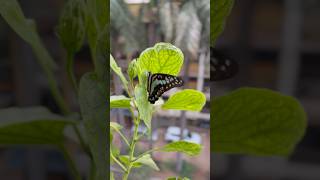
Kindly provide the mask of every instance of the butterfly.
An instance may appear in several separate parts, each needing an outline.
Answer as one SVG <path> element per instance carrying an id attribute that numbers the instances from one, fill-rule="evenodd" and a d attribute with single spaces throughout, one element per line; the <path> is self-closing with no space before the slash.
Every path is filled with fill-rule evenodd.
<path id="1" fill-rule="evenodd" d="M 213 81 L 219 81 L 228 79 L 234 76 L 238 71 L 238 64 L 233 60 L 227 57 L 223 54 L 215 49 L 211 47 L 210 48 L 210 80 Z"/>
<path id="2" fill-rule="evenodd" d="M 182 79 L 176 76 L 165 74 L 159 73 L 153 74 L 150 72 L 148 72 L 147 90 L 149 94 L 148 99 L 149 102 L 153 104 L 160 98 L 163 93 L 175 87 L 179 87 L 183 86 L 184 83 Z"/>

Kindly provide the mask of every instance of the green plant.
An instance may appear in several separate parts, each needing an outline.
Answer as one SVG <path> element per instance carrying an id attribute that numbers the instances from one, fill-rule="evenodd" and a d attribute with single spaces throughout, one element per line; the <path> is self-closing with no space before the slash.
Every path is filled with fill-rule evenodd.
<path id="1" fill-rule="evenodd" d="M 300 103 L 292 97 L 283 95 L 277 92 L 265 89 L 253 88 L 241 88 L 224 96 L 213 99 L 211 106 L 211 152 L 238 153 L 260 155 L 280 155 L 284 156 L 288 155 L 293 151 L 295 146 L 303 136 L 306 128 L 306 115 Z M 214 47 L 217 38 L 223 30 L 226 18 L 229 14 L 234 3 L 234 0 L 213 0 L 211 3 L 211 29 L 210 46 Z"/>
<path id="2" fill-rule="evenodd" d="M 151 167 L 155 170 L 160 170 L 151 157 L 151 152 L 157 151 L 170 152 L 181 152 L 191 156 L 199 154 L 201 150 L 201 146 L 190 142 L 181 141 L 170 143 L 162 147 L 155 148 L 138 155 L 135 154 L 136 144 L 141 138 L 137 130 L 141 124 L 141 119 L 148 129 L 149 135 L 151 132 L 151 125 L 152 115 L 155 110 L 155 106 L 148 101 L 147 86 L 147 72 L 168 74 L 176 76 L 178 75 L 183 64 L 184 57 L 180 49 L 168 43 L 159 43 L 154 46 L 143 51 L 138 59 L 131 62 L 128 67 L 129 83 L 111 55 L 110 56 L 110 66 L 115 73 L 120 77 L 122 84 L 128 95 L 128 98 L 122 95 L 112 96 L 110 98 L 110 104 L 111 108 L 126 108 L 130 110 L 134 125 L 134 132 L 130 142 L 121 131 L 122 127 L 120 124 L 114 122 L 110 122 L 110 142 L 112 142 L 113 133 L 118 133 L 122 139 L 129 148 L 129 154 L 125 155 L 119 154 L 119 150 L 111 143 L 110 149 L 111 165 L 117 164 L 123 170 L 123 179 L 127 180 L 132 168 L 138 168 L 144 165 Z M 204 105 L 206 100 L 204 94 L 198 91 L 189 89 L 185 89 L 172 95 L 165 103 L 159 105 L 164 109 L 184 110 L 195 111 L 200 111 Z M 137 75 L 139 81 L 136 85 L 133 80 Z M 138 115 L 134 115 L 136 111 Z"/>
<path id="3" fill-rule="evenodd" d="M 70 115 L 78 112 L 71 112 L 60 91 L 54 75 L 57 65 L 45 47 L 37 31 L 35 22 L 25 17 L 19 4 L 16 0 L 0 0 L 0 13 L 3 18 L 16 33 L 26 42 L 31 46 L 38 62 L 47 78 L 50 90 L 62 114 L 54 114 L 44 107 L 14 108 L 9 108 L 0 110 L 0 144 L 11 145 L 21 144 L 26 145 L 52 145 L 60 149 L 65 157 L 76 180 L 80 180 L 82 178 L 68 150 L 65 145 L 66 140 L 71 140 L 63 133 L 66 127 L 71 126 L 76 134 L 75 141 L 79 143 L 83 150 L 91 160 L 91 173 L 88 179 L 95 180 L 107 179 L 108 173 L 106 170 L 108 166 L 107 144 L 106 117 L 108 117 L 108 107 L 107 102 L 109 94 L 107 90 L 109 86 L 108 82 L 109 76 L 107 60 L 108 59 L 109 43 L 108 21 L 109 19 L 109 3 L 104 0 L 71 0 L 67 1 L 61 15 L 59 25 L 57 30 L 62 46 L 67 50 L 66 66 L 66 70 L 71 83 L 78 98 L 80 109 L 80 119 Z M 82 76 L 79 84 L 74 75 L 73 68 L 74 60 L 73 56 L 83 45 L 86 36 L 88 40 L 94 66 L 94 72 L 89 72 Z"/>

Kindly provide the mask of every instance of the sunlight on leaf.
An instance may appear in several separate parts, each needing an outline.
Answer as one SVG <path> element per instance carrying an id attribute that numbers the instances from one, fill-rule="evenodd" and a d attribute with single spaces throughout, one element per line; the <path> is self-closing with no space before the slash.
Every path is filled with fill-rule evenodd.
<path id="1" fill-rule="evenodd" d="M 160 149 L 161 151 L 170 152 L 179 152 L 184 153 L 190 156 L 192 156 L 199 155 L 201 151 L 202 147 L 202 146 L 198 144 L 185 141 L 176 141 L 178 142 L 173 142 L 166 145 Z"/>
<path id="2" fill-rule="evenodd" d="M 165 103 L 162 107 L 164 109 L 186 110 L 193 111 L 201 111 L 206 102 L 206 98 L 204 94 L 202 92 L 195 90 L 190 89 L 186 89 L 178 92 L 172 95 Z"/>
<path id="3" fill-rule="evenodd" d="M 154 47 L 144 50 L 137 61 L 138 71 L 139 69 L 139 76 L 146 71 L 149 71 L 154 74 L 155 73 L 161 73 L 173 75 L 178 75 L 183 64 L 184 58 L 182 51 L 178 48 L 168 43 L 157 43 Z"/>
<path id="4" fill-rule="evenodd" d="M 293 98 L 267 89 L 246 88 L 242 88 L 224 96 L 214 99 L 211 105 L 211 150 L 215 152 L 241 153 L 263 155 L 287 155 L 292 152 L 296 144 L 300 141 L 304 134 L 306 126 L 306 115 L 302 107 L 298 101 Z"/>
<path id="5" fill-rule="evenodd" d="M 110 128 L 116 131 L 120 131 L 123 127 L 119 124 L 115 122 L 110 122 Z"/>
<path id="6" fill-rule="evenodd" d="M 131 99 L 125 96 L 121 95 L 118 95 L 114 96 L 110 96 L 110 108 L 130 108 L 130 105 Z"/>

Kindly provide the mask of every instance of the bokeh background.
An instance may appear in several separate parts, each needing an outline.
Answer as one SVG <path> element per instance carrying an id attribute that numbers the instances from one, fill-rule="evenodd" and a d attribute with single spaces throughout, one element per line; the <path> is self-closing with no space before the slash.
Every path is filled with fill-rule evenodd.
<path id="1" fill-rule="evenodd" d="M 202 145 L 203 149 L 200 155 L 195 157 L 188 157 L 184 155 L 175 153 L 153 153 L 153 158 L 161 169 L 158 173 L 146 167 L 135 170 L 131 179 L 141 180 L 142 179 L 165 179 L 171 176 L 175 176 L 188 177 L 192 179 L 203 180 L 210 179 L 210 162 L 209 121 L 210 117 L 209 112 L 210 89 L 209 76 L 209 67 L 205 65 L 209 63 L 210 1 L 206 0 L 110 0 L 111 37 L 110 40 L 111 52 L 119 66 L 126 72 L 128 63 L 133 59 L 138 57 L 145 48 L 154 46 L 156 42 L 168 42 L 173 44 L 182 50 L 185 56 L 184 63 L 180 76 L 184 79 L 185 83 L 184 88 L 190 88 L 199 90 L 205 93 L 207 98 L 207 102 L 202 112 L 192 112 L 170 111 L 159 110 L 154 115 L 152 122 L 153 136 L 145 139 L 138 145 L 138 152 L 144 151 L 153 147 L 159 147 L 174 139 L 165 138 L 168 134 L 174 137 L 179 137 L 179 130 L 183 129 L 189 132 L 190 138 Z M 133 124 L 129 111 L 121 109 L 113 109 L 111 112 L 111 120 L 119 123 L 125 126 L 125 134 L 131 138 Z M 111 74 L 111 95 L 116 95 L 125 94 L 117 75 Z M 121 143 L 118 137 L 114 143 L 121 148 L 121 154 L 127 154 L 128 150 Z M 179 90 L 175 88 L 162 95 L 163 99 L 166 100 L 174 92 Z M 112 165 L 111 170 L 117 173 L 118 167 Z M 142 128 L 141 130 L 142 134 L 146 130 Z"/>
<path id="2" fill-rule="evenodd" d="M 17 107 L 44 106 L 55 113 L 61 113 L 50 92 L 47 80 L 33 52 L 31 47 L 20 38 L 16 34 L 0 16 L 0 108 Z M 55 148 L 51 146 L 9 146 L 0 145 L 0 180 L 71 180 L 72 178 L 62 154 Z M 56 27 L 58 24 L 60 11 L 61 11 L 65 1 L 61 0 L 33 0 L 23 1 L 18 1 L 26 17 L 30 18 L 35 20 L 37 29 L 43 42 L 58 66 L 55 72 L 55 77 L 65 100 L 72 111 L 79 112 L 77 98 L 73 90 L 65 72 L 65 61 L 66 53 L 62 47 L 56 34 Z M 86 72 L 93 70 L 90 53 L 87 43 L 75 56 L 75 73 L 78 80 Z M 84 176 L 88 174 L 90 161 L 76 143 L 66 142 L 68 148 L 73 155 L 80 172 Z"/>
<path id="3" fill-rule="evenodd" d="M 228 19 L 224 33 L 219 37 L 216 47 L 229 56 L 236 60 L 240 66 L 240 73 L 234 78 L 224 82 L 216 83 L 212 83 L 211 92 L 212 97 L 218 96 L 240 87 L 246 86 L 266 88 L 272 89 L 297 98 L 305 109 L 308 117 L 308 125 L 306 133 L 303 139 L 298 145 L 293 154 L 287 158 L 279 157 L 263 157 L 240 155 L 211 154 L 211 178 L 217 180 L 294 180 L 315 180 L 320 179 L 320 146 L 319 142 L 320 134 L 320 116 L 319 112 L 320 102 L 320 78 L 320 73 L 319 69 L 320 65 L 320 35 L 319 37 L 320 27 L 319 21 L 320 15 L 320 5 L 319 1 L 313 0 L 271 0 L 267 1 L 257 0 L 246 0 L 244 1 L 236 1 L 230 17 Z"/>

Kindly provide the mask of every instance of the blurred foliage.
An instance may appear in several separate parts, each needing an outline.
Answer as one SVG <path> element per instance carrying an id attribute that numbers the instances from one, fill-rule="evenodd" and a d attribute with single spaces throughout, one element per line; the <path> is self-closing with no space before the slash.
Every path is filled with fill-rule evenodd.
<path id="1" fill-rule="evenodd" d="M 130 5 L 126 4 L 123 0 L 111 0 L 111 35 L 113 39 L 111 44 L 113 49 L 121 47 L 124 44 L 123 50 L 128 54 L 140 51 L 158 41 L 162 41 L 169 42 L 179 47 L 185 53 L 192 56 L 193 58 L 197 58 L 199 50 L 208 46 L 209 33 L 210 27 L 210 11 L 209 0 L 194 0 L 174 1 L 168 0 L 150 1 L 150 3 L 140 5 L 139 8 L 138 14 L 133 14 L 130 10 Z M 120 37 L 124 38 L 122 41 L 116 38 Z"/>

